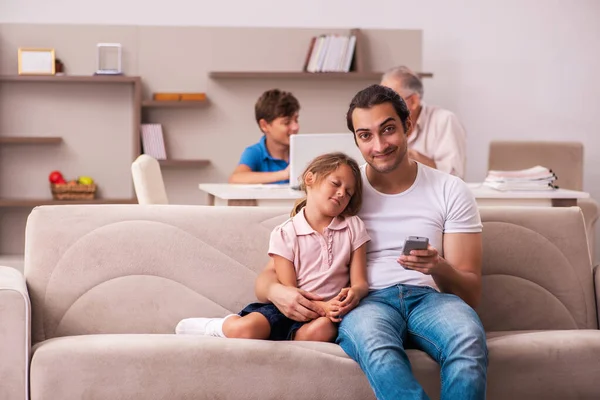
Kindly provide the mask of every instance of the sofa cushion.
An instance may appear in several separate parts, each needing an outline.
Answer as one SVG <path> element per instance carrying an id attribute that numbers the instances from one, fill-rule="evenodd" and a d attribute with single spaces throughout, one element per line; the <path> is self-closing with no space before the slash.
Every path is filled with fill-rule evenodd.
<path id="1" fill-rule="evenodd" d="M 600 371 L 600 330 L 566 330 L 564 331 L 514 332 L 503 332 L 497 335 L 488 335 L 489 364 L 488 373 L 488 399 L 509 399 L 513 400 L 528 399 L 598 399 L 598 379 Z"/>
<path id="2" fill-rule="evenodd" d="M 272 229 L 287 218 L 285 211 L 255 207 L 249 211 L 242 208 L 187 206 L 141 206 L 137 205 L 38 207 L 28 216 L 25 273 L 34 311 L 32 331 L 33 343 L 58 336 L 94 333 L 171 333 L 179 320 L 192 316 L 221 316 L 241 310 L 248 303 L 254 301 L 254 279 L 269 259 L 267 252 L 269 235 Z"/>
<path id="3" fill-rule="evenodd" d="M 47 399 L 76 400 L 90 398 L 97 400 L 138 399 L 274 399 L 375 399 L 367 380 L 358 365 L 346 356 L 339 346 L 329 343 L 317 343 L 277 342 L 181 335 L 87 335 L 50 339 L 35 346 L 31 367 L 31 400 Z"/>
<path id="4" fill-rule="evenodd" d="M 58 399 L 65 400 L 86 398 L 103 399 L 244 399 L 332 399 L 357 400 L 374 399 L 367 381 L 357 364 L 346 356 L 339 346 L 329 343 L 303 342 L 277 342 L 192 336 L 160 335 L 86 335 L 51 339 L 35 346 L 31 366 L 31 400 Z M 488 345 L 490 361 L 488 380 L 488 399 L 509 399 L 513 400 L 539 398 L 550 399 L 593 398 L 597 393 L 597 378 L 600 374 L 600 332 L 596 330 L 571 330 L 565 331 L 489 333 Z M 421 351 L 407 350 L 415 375 L 432 399 L 439 396 L 439 369 L 436 363 Z"/>
<path id="5" fill-rule="evenodd" d="M 598 329 L 594 293 L 594 288 L 582 214 L 579 208 L 492 208 L 480 208 L 483 224 L 483 255 L 482 298 L 477 310 L 486 331 L 526 330 Z"/>

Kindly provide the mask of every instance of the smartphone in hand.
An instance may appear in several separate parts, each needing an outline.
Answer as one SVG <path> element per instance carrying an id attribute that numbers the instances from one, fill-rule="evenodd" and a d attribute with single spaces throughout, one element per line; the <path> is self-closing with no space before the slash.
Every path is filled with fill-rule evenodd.
<path id="1" fill-rule="evenodd" d="M 404 241 L 403 252 L 404 255 L 410 255 L 411 250 L 427 250 L 429 243 L 428 237 L 410 236 Z"/>

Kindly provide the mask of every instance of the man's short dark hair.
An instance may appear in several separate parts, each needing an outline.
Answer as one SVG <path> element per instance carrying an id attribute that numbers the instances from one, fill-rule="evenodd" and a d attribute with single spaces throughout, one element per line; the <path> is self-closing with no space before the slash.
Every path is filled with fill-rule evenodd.
<path id="1" fill-rule="evenodd" d="M 409 111 L 406 104 L 399 94 L 390 88 L 376 84 L 374 84 L 358 92 L 354 97 L 351 102 L 346 116 L 348 129 L 354 134 L 354 127 L 352 120 L 353 111 L 357 108 L 366 109 L 372 108 L 374 106 L 386 103 L 391 103 L 400 119 L 405 133 L 407 132 L 407 123 L 409 116 Z"/>
<path id="2" fill-rule="evenodd" d="M 255 105 L 255 116 L 257 124 L 262 118 L 268 123 L 272 123 L 276 118 L 283 117 L 291 117 L 299 111 L 300 107 L 298 100 L 289 92 L 278 90 L 280 89 L 272 89 L 263 93 L 257 101 Z"/>

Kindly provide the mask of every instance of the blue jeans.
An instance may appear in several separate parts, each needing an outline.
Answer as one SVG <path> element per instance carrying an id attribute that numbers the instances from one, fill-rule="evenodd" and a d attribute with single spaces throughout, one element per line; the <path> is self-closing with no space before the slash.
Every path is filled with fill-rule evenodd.
<path id="1" fill-rule="evenodd" d="M 433 358 L 441 366 L 441 399 L 454 400 L 484 399 L 486 391 L 487 351 L 485 332 L 478 316 L 473 309 L 457 296 L 438 292 L 431 288 L 407 285 L 398 285 L 371 292 L 361 301 L 360 305 L 345 316 L 340 324 L 337 342 L 350 357 L 359 363 L 379 400 L 398 399 L 429 399 L 414 377 L 405 349 L 407 341 Z"/>

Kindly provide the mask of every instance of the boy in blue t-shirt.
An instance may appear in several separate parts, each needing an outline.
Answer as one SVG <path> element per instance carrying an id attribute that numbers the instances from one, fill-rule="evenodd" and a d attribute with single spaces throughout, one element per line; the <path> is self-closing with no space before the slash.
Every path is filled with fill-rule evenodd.
<path id="1" fill-rule="evenodd" d="M 242 154 L 238 165 L 229 178 L 229 183 L 257 184 L 262 183 L 289 183 L 289 157 L 290 135 L 298 133 L 299 128 L 298 119 L 300 106 L 298 101 L 291 93 L 275 89 L 264 92 L 255 104 L 255 116 L 259 127 L 264 135 L 257 143 L 246 148 Z"/>

